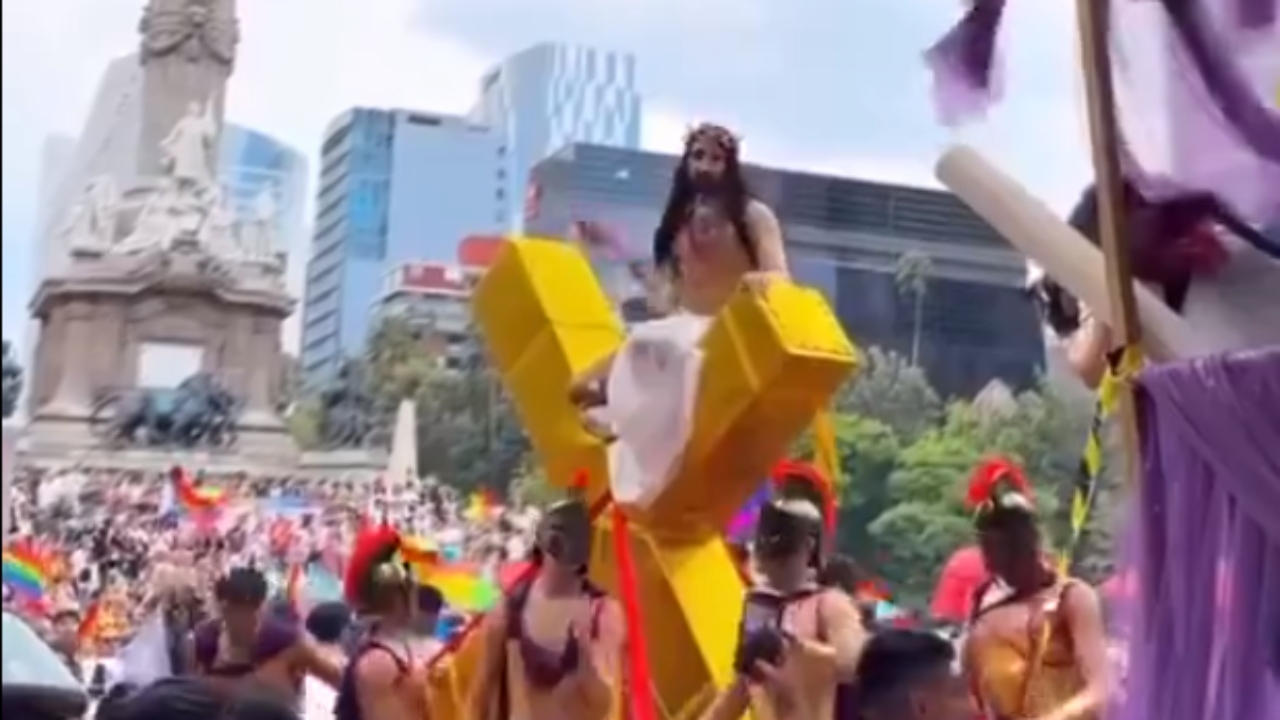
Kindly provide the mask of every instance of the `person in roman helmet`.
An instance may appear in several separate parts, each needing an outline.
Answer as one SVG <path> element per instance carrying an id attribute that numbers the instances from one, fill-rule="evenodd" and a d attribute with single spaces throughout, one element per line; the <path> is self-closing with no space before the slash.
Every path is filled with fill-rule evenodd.
<path id="1" fill-rule="evenodd" d="M 1208 352 L 1261 347 L 1280 342 L 1280 244 L 1243 219 L 1212 193 L 1186 192 L 1159 199 L 1149 199 L 1128 180 L 1121 185 L 1127 245 L 1134 279 L 1147 285 L 1173 310 L 1184 317 Z M 1064 341 L 1067 359 L 1074 373 L 1089 387 L 1097 387 L 1118 342 L 1105 318 L 1099 318 L 1050 276 L 1038 270 L 1028 285 L 1047 326 Z M 1086 190 L 1068 218 L 1070 225 L 1094 245 L 1100 244 L 1099 207 L 1096 185 Z"/>
<path id="2" fill-rule="evenodd" d="M 981 463 L 971 478 L 967 501 L 973 512 L 979 546 L 991 578 L 977 589 L 962 653 L 962 663 L 976 699 L 989 716 L 1001 720 L 1096 720 L 1107 699 L 1110 679 L 1107 646 L 1099 600 L 1091 585 L 1059 574 L 1047 558 L 1038 524 L 1031 488 L 1020 468 L 1002 458 Z"/>
<path id="3" fill-rule="evenodd" d="M 830 483 L 813 467 L 803 463 L 785 462 L 773 472 L 774 496 L 761 509 L 752 549 L 757 577 L 745 597 L 742 623 L 735 662 L 736 677 L 703 716 L 707 720 L 730 720 L 743 716 L 754 694 L 764 701 L 776 720 L 804 720 L 834 717 L 851 680 L 867 636 L 859 611 L 848 594 L 818 581 L 834 526 L 834 503 Z"/>
<path id="4" fill-rule="evenodd" d="M 335 720 L 421 720 L 427 715 L 426 680 L 420 660 L 415 653 L 418 637 L 416 620 L 418 585 L 408 564 L 400 556 L 401 534 L 386 524 L 361 530 L 355 541 L 344 578 L 344 592 L 347 601 L 362 617 L 360 636 L 353 641 L 349 658 L 339 686 L 334 712 Z"/>
<path id="5" fill-rule="evenodd" d="M 702 123 L 686 135 L 684 151 L 674 173 L 670 194 L 652 241 L 652 266 L 645 279 L 652 311 L 665 316 L 639 325 L 617 356 L 628 361 L 619 378 L 611 355 L 575 378 L 569 390 L 571 399 L 585 410 L 611 406 L 611 399 L 622 402 L 616 413 L 604 412 L 605 421 L 597 421 L 592 414 L 585 415 L 589 429 L 606 434 L 605 425 L 617 422 L 616 414 L 630 414 L 630 399 L 612 396 L 631 393 L 625 388 L 639 381 L 644 368 L 632 368 L 630 361 L 645 362 L 646 349 L 669 344 L 676 349 L 694 347 L 711 320 L 741 285 L 762 291 L 772 282 L 790 277 L 780 225 L 772 210 L 749 191 L 741 168 L 739 139 L 723 126 Z M 617 245 L 597 223 L 577 223 L 577 230 L 589 244 Z M 664 364 L 656 372 L 677 374 L 676 365 Z"/>
<path id="6" fill-rule="evenodd" d="M 212 683 L 229 688 L 245 680 L 274 689 L 291 702 L 297 703 L 306 675 L 336 687 L 341 675 L 340 669 L 294 624 L 265 612 L 269 585 L 262 573 L 252 568 L 242 567 L 233 569 L 215 583 L 214 594 L 218 608 L 217 617 L 204 621 L 194 628 L 187 646 L 184 666 Z"/>
<path id="7" fill-rule="evenodd" d="M 621 606 L 588 581 L 586 574 L 592 547 L 592 521 L 588 507 L 579 497 L 557 503 L 546 509 L 536 531 L 533 577 L 513 590 L 507 600 L 487 616 L 481 629 L 484 644 L 481 668 L 469 694 L 470 717 L 480 720 L 605 720 L 619 713 L 625 627 Z"/>

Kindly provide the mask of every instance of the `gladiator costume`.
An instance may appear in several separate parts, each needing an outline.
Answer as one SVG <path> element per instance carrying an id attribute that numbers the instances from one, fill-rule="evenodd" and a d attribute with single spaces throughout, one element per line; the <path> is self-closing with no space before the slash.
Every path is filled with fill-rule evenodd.
<path id="1" fill-rule="evenodd" d="M 1085 681 L 1075 659 L 1070 631 L 1061 615 L 1065 598 L 1080 583 L 1050 573 L 1040 594 L 1013 593 L 991 597 L 999 587 L 997 579 L 988 580 L 975 591 L 969 623 L 971 634 L 966 648 L 975 697 L 996 720 L 1014 720 L 1049 715 L 1085 688 Z M 971 478 L 967 502 L 975 511 L 975 523 L 979 529 L 998 526 L 1002 523 L 1034 523 L 1036 517 L 1030 485 L 1019 467 L 998 458 L 980 465 Z M 994 611 L 1022 604 L 1030 608 L 1025 632 L 1014 638 L 997 638 L 978 643 L 971 632 L 985 616 Z"/>
<path id="2" fill-rule="evenodd" d="M 502 663 L 498 691 L 498 718 L 513 718 L 513 682 L 522 682 L 535 693 L 548 693 L 576 671 L 584 660 L 584 643 L 594 642 L 599 635 L 599 620 L 607 598 L 606 594 L 587 579 L 587 563 L 591 555 L 592 533 L 590 512 L 585 503 L 576 498 L 555 504 L 545 511 L 537 532 L 538 544 L 534 551 L 533 562 L 538 565 L 547 556 L 559 562 L 581 567 L 581 595 L 587 598 L 591 606 L 591 620 L 586 638 L 578 638 L 570 628 L 563 649 L 553 650 L 538 644 L 527 634 L 525 612 L 534 581 L 530 579 L 516 587 L 506 600 L 504 656 L 498 661 Z"/>
<path id="3" fill-rule="evenodd" d="M 340 681 L 334 711 L 334 720 L 370 720 L 363 717 L 358 699 L 356 671 L 359 662 L 365 655 L 377 652 L 384 653 L 392 658 L 397 669 L 397 683 L 409 677 L 415 665 L 411 644 L 406 636 L 403 642 L 394 642 L 380 635 L 377 614 L 397 595 L 403 594 L 406 605 L 413 604 L 416 584 L 410 567 L 399 555 L 402 538 L 391 526 L 383 525 L 361 531 L 355 541 L 344 578 L 344 594 L 347 602 L 359 612 L 370 616 L 368 624 L 351 645 L 349 658 Z"/>

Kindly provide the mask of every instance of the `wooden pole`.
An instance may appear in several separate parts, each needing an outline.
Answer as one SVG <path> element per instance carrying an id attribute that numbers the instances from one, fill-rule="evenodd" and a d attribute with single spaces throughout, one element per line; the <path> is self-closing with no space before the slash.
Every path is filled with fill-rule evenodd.
<path id="1" fill-rule="evenodd" d="M 1113 347 L 1132 348 L 1141 344 L 1141 329 L 1136 307 L 1125 227 L 1120 160 L 1120 137 L 1116 109 L 1115 92 L 1108 46 L 1111 0 L 1076 0 L 1080 50 L 1086 97 L 1092 160 L 1095 174 L 1099 213 L 1099 236 L 1107 278 L 1110 313 L 1108 320 Z M 1128 460 L 1128 478 L 1136 484 L 1138 476 L 1140 440 L 1138 430 L 1133 388 L 1126 383 L 1119 391 L 1119 421 L 1122 425 Z"/>

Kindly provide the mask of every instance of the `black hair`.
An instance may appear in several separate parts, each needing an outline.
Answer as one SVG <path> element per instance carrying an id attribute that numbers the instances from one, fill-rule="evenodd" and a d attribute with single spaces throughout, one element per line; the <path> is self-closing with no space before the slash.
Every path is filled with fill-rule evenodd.
<path id="1" fill-rule="evenodd" d="M 215 598 L 220 602 L 243 606 L 260 606 L 266 601 L 269 591 L 268 584 L 263 574 L 254 568 L 235 568 L 217 582 L 214 589 Z"/>
<path id="2" fill-rule="evenodd" d="M 1216 223 L 1261 251 L 1274 257 L 1275 247 L 1262 232 L 1252 227 L 1216 196 L 1205 192 L 1186 193 L 1156 200 L 1148 199 L 1127 179 L 1122 180 L 1121 193 L 1125 238 L 1131 258 L 1133 275 L 1136 279 L 1157 284 L 1167 305 L 1176 312 L 1181 312 L 1188 296 L 1192 280 L 1192 268 L 1156 269 L 1151 260 L 1162 251 L 1161 244 L 1184 238 L 1205 222 Z M 1078 330 L 1080 323 L 1078 300 L 1053 279 L 1046 277 L 1029 290 L 1038 303 L 1047 324 L 1061 337 Z M 1068 217 L 1068 224 L 1096 246 L 1101 244 L 1099 196 L 1096 185 L 1091 184 L 1084 191 Z"/>
<path id="3" fill-rule="evenodd" d="M 906 693 L 914 689 L 923 681 L 943 672 L 950 672 L 956 658 L 956 650 L 950 642 L 931 632 L 900 629 L 886 629 L 872 636 L 865 646 L 858 663 L 854 680 L 859 708 L 866 710 L 884 709 L 901 701 Z"/>
<path id="4" fill-rule="evenodd" d="M 687 137 L 683 154 L 673 173 L 671 190 L 653 239 L 653 262 L 656 269 L 669 269 L 676 273 L 680 271 L 675 248 L 677 236 L 686 222 L 699 194 L 689 173 L 689 156 L 695 141 L 704 136 L 695 131 Z M 748 204 L 753 197 L 744 177 L 736 144 L 721 142 L 725 155 L 723 195 L 717 198 L 734 229 L 753 268 L 758 264 L 757 250 L 748 229 L 746 218 Z"/>
<path id="5" fill-rule="evenodd" d="M 416 591 L 417 607 L 420 612 L 433 615 L 439 613 L 444 606 L 445 600 L 442 591 L 433 585 L 425 584 L 419 584 Z"/>
<path id="6" fill-rule="evenodd" d="M 868 575 L 853 558 L 840 554 L 834 554 L 826 559 L 822 568 L 818 575 L 818 582 L 825 587 L 838 589 L 850 594 L 854 593 L 858 586 L 869 579 Z"/>
<path id="7" fill-rule="evenodd" d="M 310 611 L 305 620 L 305 626 L 308 632 L 319 642 L 329 644 L 336 644 L 340 642 L 352 620 L 352 614 L 350 609 L 345 603 L 338 601 L 332 601 L 319 604 Z"/>

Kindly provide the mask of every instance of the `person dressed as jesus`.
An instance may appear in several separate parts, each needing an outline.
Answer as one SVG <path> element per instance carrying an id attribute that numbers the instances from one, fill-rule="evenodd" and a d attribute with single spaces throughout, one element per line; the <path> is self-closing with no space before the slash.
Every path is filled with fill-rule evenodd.
<path id="1" fill-rule="evenodd" d="M 750 192 L 741 169 L 739 139 L 722 125 L 702 124 L 689 131 L 681 159 L 674 173 L 670 194 L 653 238 L 652 265 L 645 279 L 652 310 L 661 317 L 637 325 L 621 348 L 576 377 L 569 388 L 570 399 L 582 409 L 589 429 L 616 442 L 613 464 L 614 495 L 633 478 L 652 490 L 664 483 L 687 440 L 700 356 L 697 348 L 710 323 L 741 286 L 762 294 L 771 283 L 790 280 L 781 227 L 773 211 Z M 598 224 L 581 223 L 578 231 L 589 235 L 603 232 Z M 609 244 L 607 239 L 588 237 L 588 242 Z"/>

